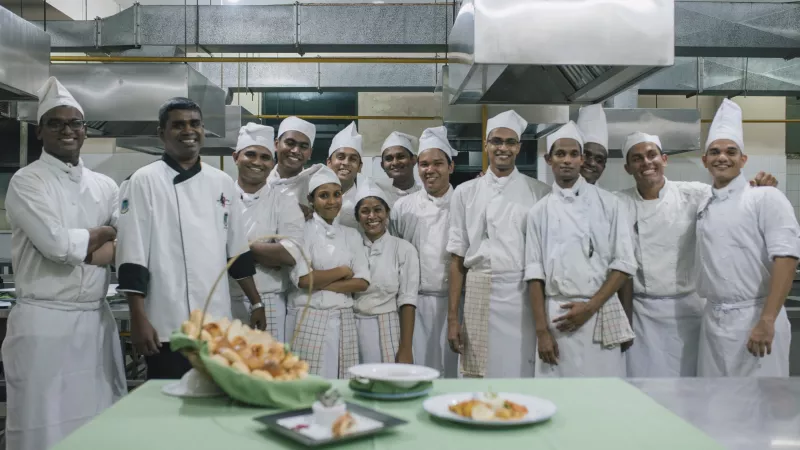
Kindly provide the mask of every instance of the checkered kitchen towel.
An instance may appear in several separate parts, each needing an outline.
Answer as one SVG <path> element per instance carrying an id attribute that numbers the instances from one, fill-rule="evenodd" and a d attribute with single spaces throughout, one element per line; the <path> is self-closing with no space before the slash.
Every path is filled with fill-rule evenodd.
<path id="1" fill-rule="evenodd" d="M 472 271 L 468 271 L 466 277 L 466 284 L 463 331 L 464 346 L 460 360 L 462 374 L 466 377 L 485 377 L 488 353 L 489 304 L 491 293 L 491 274 Z"/>
<path id="2" fill-rule="evenodd" d="M 631 327 L 626 314 L 618 297 L 614 295 L 601 307 L 597 314 L 597 318 L 594 330 L 593 341 L 602 345 L 603 348 L 611 349 L 623 343 L 634 339 L 635 335 Z"/>

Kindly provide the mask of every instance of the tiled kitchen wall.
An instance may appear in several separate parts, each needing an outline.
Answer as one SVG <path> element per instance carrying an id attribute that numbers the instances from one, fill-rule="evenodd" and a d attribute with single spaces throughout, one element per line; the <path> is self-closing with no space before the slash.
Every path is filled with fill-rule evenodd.
<path id="1" fill-rule="evenodd" d="M 788 155 L 786 162 L 787 166 L 787 183 L 785 193 L 792 204 L 794 208 L 796 216 L 800 219 L 800 159 L 800 155 Z"/>

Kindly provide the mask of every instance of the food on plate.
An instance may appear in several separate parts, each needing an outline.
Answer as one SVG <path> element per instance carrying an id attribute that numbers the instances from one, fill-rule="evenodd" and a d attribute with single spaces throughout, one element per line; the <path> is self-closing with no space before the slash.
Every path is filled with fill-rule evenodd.
<path id="1" fill-rule="evenodd" d="M 490 394 L 486 394 L 481 398 L 475 398 L 457 403 L 448 407 L 450 411 L 463 417 L 470 418 L 477 420 L 517 420 L 521 419 L 527 415 L 528 410 L 525 406 L 506 400 L 500 399 Z"/>
<path id="2" fill-rule="evenodd" d="M 332 433 L 334 438 L 340 437 L 348 433 L 354 428 L 355 424 L 355 420 L 349 412 L 341 416 L 335 420 L 332 426 Z"/>
<path id="3" fill-rule="evenodd" d="M 287 351 L 284 344 L 275 340 L 269 333 L 251 328 L 238 320 L 232 321 L 226 318 L 215 320 L 209 315 L 203 316 L 200 310 L 191 311 L 190 318 L 182 324 L 181 331 L 189 337 L 206 342 L 211 360 L 218 364 L 231 367 L 237 371 L 267 380 L 289 381 L 306 378 L 310 369 L 308 363 L 300 360 L 297 356 Z"/>

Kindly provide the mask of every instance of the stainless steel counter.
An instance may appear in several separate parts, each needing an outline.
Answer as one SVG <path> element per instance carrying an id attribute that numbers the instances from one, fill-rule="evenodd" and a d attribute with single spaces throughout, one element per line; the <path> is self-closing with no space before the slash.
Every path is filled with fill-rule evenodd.
<path id="1" fill-rule="evenodd" d="M 786 449 L 800 449 L 800 377 L 780 379 L 776 378 L 752 379 L 726 378 L 714 379 L 693 378 L 671 379 L 631 379 L 627 381 L 671 411 L 715 439 L 727 448 L 735 450 Z"/>

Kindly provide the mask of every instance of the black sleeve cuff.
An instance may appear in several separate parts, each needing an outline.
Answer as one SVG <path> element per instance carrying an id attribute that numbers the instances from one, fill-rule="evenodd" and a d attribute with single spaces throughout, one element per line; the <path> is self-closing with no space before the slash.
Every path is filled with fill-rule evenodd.
<path id="1" fill-rule="evenodd" d="M 228 271 L 229 275 L 236 280 L 238 280 L 253 276 L 256 272 L 254 258 L 250 250 L 240 255 L 236 261 L 232 264 Z"/>
<path id="2" fill-rule="evenodd" d="M 117 271 L 119 285 L 118 290 L 146 293 L 149 284 L 150 278 L 149 270 L 145 267 L 137 264 L 129 263 L 125 263 L 120 266 L 118 272 Z"/>

